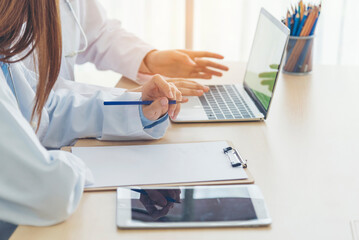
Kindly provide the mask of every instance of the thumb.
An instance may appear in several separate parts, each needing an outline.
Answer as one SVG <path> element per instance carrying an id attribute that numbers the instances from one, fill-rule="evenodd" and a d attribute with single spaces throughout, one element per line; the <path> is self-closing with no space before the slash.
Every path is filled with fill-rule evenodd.
<path id="1" fill-rule="evenodd" d="M 152 104 L 147 106 L 143 106 L 143 113 L 145 117 L 149 120 L 154 121 L 161 117 L 163 115 L 168 111 L 168 99 L 164 97 L 154 100 Z"/>

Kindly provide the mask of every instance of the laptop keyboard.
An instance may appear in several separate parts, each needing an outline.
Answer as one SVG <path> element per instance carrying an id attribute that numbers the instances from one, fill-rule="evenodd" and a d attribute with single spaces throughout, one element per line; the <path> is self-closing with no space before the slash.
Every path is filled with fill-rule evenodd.
<path id="1" fill-rule="evenodd" d="M 242 96 L 234 85 L 210 85 L 210 91 L 199 97 L 202 104 L 207 115 L 209 120 L 234 119 L 238 119 L 255 118 L 252 112 L 249 108 L 247 104 Z"/>

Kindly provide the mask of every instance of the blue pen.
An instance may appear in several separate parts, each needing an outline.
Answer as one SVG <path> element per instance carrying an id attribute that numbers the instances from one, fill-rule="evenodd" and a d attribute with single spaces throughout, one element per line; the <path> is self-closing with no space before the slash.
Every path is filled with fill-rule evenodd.
<path id="1" fill-rule="evenodd" d="M 147 196 L 148 196 L 148 194 L 145 190 L 141 189 L 131 189 L 131 190 Z M 177 201 L 174 199 L 170 197 L 167 196 L 165 197 L 168 202 L 178 203 L 182 203 L 178 201 Z"/>
<path id="2" fill-rule="evenodd" d="M 104 101 L 104 105 L 149 105 L 153 103 L 153 101 Z M 183 103 L 182 101 L 170 100 L 169 99 L 168 104 L 174 104 Z"/>

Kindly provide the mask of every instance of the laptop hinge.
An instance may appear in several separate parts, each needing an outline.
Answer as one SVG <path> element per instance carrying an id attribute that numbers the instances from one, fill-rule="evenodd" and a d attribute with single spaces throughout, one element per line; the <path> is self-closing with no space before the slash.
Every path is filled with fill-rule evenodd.
<path id="1" fill-rule="evenodd" d="M 263 114 L 265 120 L 267 113 L 267 112 L 261 103 L 255 95 L 250 89 L 247 85 L 247 84 L 244 83 L 244 88 L 247 93 L 251 99 L 252 99 L 256 106 L 259 111 Z"/>

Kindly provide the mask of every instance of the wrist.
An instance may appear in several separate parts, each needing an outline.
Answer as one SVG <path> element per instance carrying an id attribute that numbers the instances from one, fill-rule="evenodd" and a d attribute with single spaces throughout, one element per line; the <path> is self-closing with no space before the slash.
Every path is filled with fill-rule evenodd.
<path id="1" fill-rule="evenodd" d="M 143 64 L 145 72 L 140 71 L 143 73 L 149 73 L 154 74 L 155 72 L 153 71 L 153 67 L 152 67 L 154 63 L 154 55 L 158 52 L 160 51 L 155 49 L 147 53 L 143 60 Z"/>
<path id="2" fill-rule="evenodd" d="M 142 92 L 143 91 L 143 87 L 141 86 L 136 88 L 131 89 L 127 89 L 126 92 Z"/>

